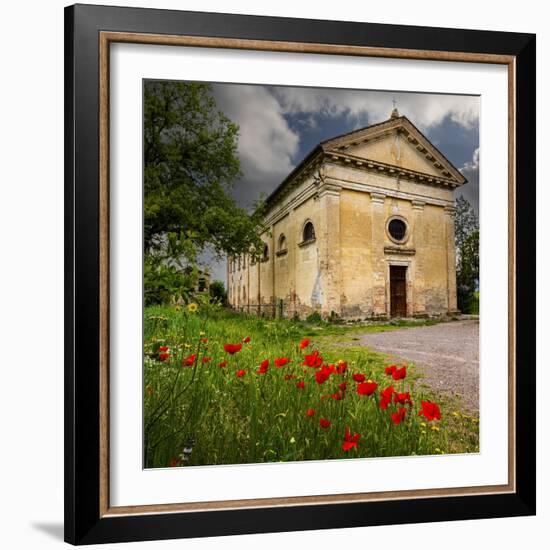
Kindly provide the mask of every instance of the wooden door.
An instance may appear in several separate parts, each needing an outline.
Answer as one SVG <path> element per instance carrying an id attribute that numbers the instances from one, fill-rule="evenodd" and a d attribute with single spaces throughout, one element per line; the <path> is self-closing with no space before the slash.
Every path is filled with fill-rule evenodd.
<path id="1" fill-rule="evenodd" d="M 406 317 L 407 312 L 406 281 L 406 274 L 407 266 L 390 266 L 390 312 L 392 317 Z"/>

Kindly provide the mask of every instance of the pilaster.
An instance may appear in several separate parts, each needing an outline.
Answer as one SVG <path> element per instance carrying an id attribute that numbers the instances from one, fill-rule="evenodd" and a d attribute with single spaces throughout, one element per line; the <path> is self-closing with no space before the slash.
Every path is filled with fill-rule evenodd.
<path id="1" fill-rule="evenodd" d="M 326 182 L 318 189 L 318 199 L 320 203 L 320 225 L 316 232 L 318 244 L 320 263 L 319 268 L 322 284 L 324 301 L 322 308 L 324 314 L 329 315 L 333 312 L 341 316 L 340 294 L 341 290 L 341 245 L 340 230 L 340 195 L 341 187 L 335 182 Z"/>
<path id="2" fill-rule="evenodd" d="M 424 271 L 426 267 L 425 263 L 427 259 L 423 251 L 419 249 L 419 253 L 415 256 L 414 269 L 414 274 L 411 274 L 411 284 L 413 295 L 413 316 L 417 316 L 422 317 L 426 315 L 425 292 L 425 278 Z M 411 233 L 414 246 L 417 240 L 422 242 L 423 228 L 423 221 L 425 202 L 416 200 L 411 201 L 413 216 L 413 227 Z"/>
<path id="3" fill-rule="evenodd" d="M 386 298 L 386 287 L 388 276 L 388 268 L 384 254 L 385 237 L 386 199 L 386 195 L 382 193 L 371 192 L 372 243 L 372 282 L 373 286 L 372 290 L 373 312 L 373 316 L 384 316 L 389 315 L 388 304 Z"/>
<path id="4" fill-rule="evenodd" d="M 454 206 L 446 206 L 444 209 L 446 235 L 447 253 L 447 294 L 448 298 L 447 302 L 449 314 L 454 314 L 458 312 L 457 307 L 456 273 L 456 257 L 455 242 L 454 219 L 455 212 L 456 210 Z"/>

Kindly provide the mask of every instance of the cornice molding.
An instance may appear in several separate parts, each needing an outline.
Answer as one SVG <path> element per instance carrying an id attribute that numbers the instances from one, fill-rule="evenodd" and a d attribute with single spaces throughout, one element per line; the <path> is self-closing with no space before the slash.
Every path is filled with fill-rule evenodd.
<path id="1" fill-rule="evenodd" d="M 420 207 L 413 204 L 429 205 L 443 207 L 454 208 L 454 201 L 451 202 L 446 200 L 433 198 L 428 196 L 393 190 L 360 182 L 350 180 L 336 179 L 329 176 L 325 176 L 325 183 L 333 183 L 340 189 L 357 191 L 377 195 L 410 201 L 413 205 L 413 209 Z M 317 186 L 312 183 L 289 202 L 275 212 L 271 213 L 268 211 L 264 225 L 265 227 L 272 226 L 278 223 L 292 211 L 297 209 L 310 199 L 315 198 L 319 196 L 319 190 Z"/>
<path id="2" fill-rule="evenodd" d="M 431 174 L 420 172 L 394 165 L 338 152 L 325 153 L 328 158 L 330 163 L 334 164 L 345 165 L 360 170 L 386 174 L 404 179 L 415 181 L 422 184 L 450 189 L 454 189 L 461 185 L 451 178 L 445 177 L 435 176 Z"/>

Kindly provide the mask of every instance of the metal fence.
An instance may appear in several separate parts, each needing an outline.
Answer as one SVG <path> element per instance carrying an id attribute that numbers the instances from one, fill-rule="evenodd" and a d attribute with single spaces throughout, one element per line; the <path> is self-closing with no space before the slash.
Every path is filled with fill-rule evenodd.
<path id="1" fill-rule="evenodd" d="M 277 303 L 261 304 L 243 304 L 236 306 L 232 306 L 234 310 L 251 315 L 256 315 L 262 317 L 272 318 L 279 317 L 283 317 L 283 300 L 278 300 Z"/>

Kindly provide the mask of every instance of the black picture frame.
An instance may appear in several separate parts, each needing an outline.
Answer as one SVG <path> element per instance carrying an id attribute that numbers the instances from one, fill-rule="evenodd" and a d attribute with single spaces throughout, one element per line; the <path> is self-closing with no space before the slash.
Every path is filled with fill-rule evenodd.
<path id="1" fill-rule="evenodd" d="M 74 544 L 85 544 L 335 528 L 376 525 L 535 515 L 535 315 L 535 140 L 536 132 L 535 87 L 536 37 L 531 34 L 283 18 L 83 5 L 65 8 L 65 484 L 65 541 Z M 100 374 L 100 230 L 99 63 L 99 36 L 101 31 L 214 37 L 313 44 L 329 44 L 407 50 L 459 52 L 513 56 L 515 72 L 515 244 L 515 334 L 517 366 L 515 384 L 515 491 L 510 493 L 378 501 L 111 516 L 100 515 Z"/>

